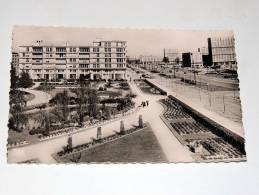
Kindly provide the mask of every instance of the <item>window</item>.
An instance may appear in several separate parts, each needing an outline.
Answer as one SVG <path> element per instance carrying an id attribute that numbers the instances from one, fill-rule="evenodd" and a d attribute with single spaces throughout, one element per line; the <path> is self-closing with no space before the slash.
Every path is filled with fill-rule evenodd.
<path id="1" fill-rule="evenodd" d="M 111 47 L 111 42 L 105 42 L 105 47 Z"/>
<path id="2" fill-rule="evenodd" d="M 76 62 L 76 58 L 70 58 L 69 61 L 72 62 Z"/>
<path id="3" fill-rule="evenodd" d="M 81 47 L 80 49 L 79 47 L 79 52 L 90 52 L 90 48 L 88 47 Z"/>
<path id="4" fill-rule="evenodd" d="M 79 68 L 89 68 L 89 64 L 79 64 Z"/>
<path id="5" fill-rule="evenodd" d="M 70 50 L 70 52 L 76 52 L 76 47 L 71 47 Z"/>
<path id="6" fill-rule="evenodd" d="M 111 68 L 111 64 L 105 63 L 105 68 Z"/>
<path id="7" fill-rule="evenodd" d="M 64 47 L 56 47 L 56 52 L 66 52 L 66 48 Z"/>
<path id="8" fill-rule="evenodd" d="M 116 51 L 119 52 L 123 52 L 123 48 L 117 48 Z"/>
<path id="9" fill-rule="evenodd" d="M 105 58 L 105 62 L 111 62 L 111 58 Z"/>
<path id="10" fill-rule="evenodd" d="M 105 48 L 105 52 L 111 52 L 111 48 Z"/>
<path id="11" fill-rule="evenodd" d="M 65 53 L 61 53 L 56 55 L 59 57 L 62 58 L 66 57 Z"/>
<path id="12" fill-rule="evenodd" d="M 118 58 L 117 61 L 118 62 L 123 62 L 123 59 Z"/>
<path id="13" fill-rule="evenodd" d="M 98 51 L 99 53 L 99 48 L 93 48 L 93 52 L 97 53 Z"/>
<path id="14" fill-rule="evenodd" d="M 52 48 L 51 47 L 47 47 L 46 50 L 46 52 L 52 52 Z"/>
<path id="15" fill-rule="evenodd" d="M 33 52 L 42 52 L 43 48 L 41 47 L 33 47 Z"/>

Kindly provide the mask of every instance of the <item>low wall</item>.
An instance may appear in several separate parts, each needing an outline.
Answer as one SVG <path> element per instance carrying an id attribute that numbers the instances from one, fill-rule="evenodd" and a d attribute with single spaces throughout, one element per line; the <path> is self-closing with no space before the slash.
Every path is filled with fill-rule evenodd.
<path id="1" fill-rule="evenodd" d="M 156 89 L 160 92 L 161 95 L 167 95 L 167 92 L 161 88 L 153 84 L 153 83 L 146 79 L 144 79 L 144 83 L 145 82 L 148 84 L 152 87 Z"/>

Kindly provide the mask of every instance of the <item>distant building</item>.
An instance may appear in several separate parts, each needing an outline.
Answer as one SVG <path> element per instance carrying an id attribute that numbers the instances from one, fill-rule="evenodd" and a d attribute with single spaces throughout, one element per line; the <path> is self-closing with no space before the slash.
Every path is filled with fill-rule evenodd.
<path id="1" fill-rule="evenodd" d="M 140 62 L 145 69 L 152 70 L 157 69 L 158 65 L 162 62 L 163 58 L 159 56 L 147 55 L 141 55 L 139 58 Z"/>
<path id="2" fill-rule="evenodd" d="M 235 41 L 233 36 L 229 37 L 221 38 L 223 37 L 212 38 L 208 38 L 208 47 L 209 57 L 212 62 L 210 63 L 215 67 L 219 67 L 225 69 L 231 69 L 236 70 L 237 68 L 236 56 L 235 49 Z"/>
<path id="3" fill-rule="evenodd" d="M 192 63 L 191 56 L 191 52 L 186 52 L 188 53 L 182 53 L 182 66 L 185 67 L 191 67 L 191 61 Z"/>
<path id="4" fill-rule="evenodd" d="M 162 57 L 158 56 L 148 55 L 142 55 L 138 58 L 140 58 L 140 62 L 144 64 L 150 64 L 148 63 L 158 62 L 158 63 L 162 61 Z"/>
<path id="5" fill-rule="evenodd" d="M 180 62 L 182 59 L 181 59 L 182 57 L 179 52 L 178 49 L 165 49 L 165 55 L 168 59 L 170 64 L 171 63 L 174 64 L 176 63 L 176 59 L 178 58 Z"/>
<path id="6" fill-rule="evenodd" d="M 130 64 L 139 64 L 140 63 L 140 59 L 139 59 L 135 57 L 127 57 L 127 63 Z"/>
<path id="7" fill-rule="evenodd" d="M 203 63 L 202 54 L 199 49 L 198 51 L 197 51 L 182 53 L 182 66 L 185 67 L 190 67 L 201 68 L 203 67 Z"/>
<path id="8" fill-rule="evenodd" d="M 92 79 L 126 79 L 126 41 L 94 41 L 92 45 L 81 45 L 77 46 L 64 44 L 65 45 L 46 45 L 41 41 L 37 41 L 37 43 L 33 45 L 19 46 L 19 74 L 23 71 L 27 72 L 31 75 L 32 79 L 45 79 L 49 80 L 56 79 L 78 79 L 81 77 Z"/>
<path id="9" fill-rule="evenodd" d="M 17 75 L 19 71 L 19 54 L 16 52 L 12 52 L 12 57 L 11 66 L 12 66 L 15 68 Z"/>
<path id="10" fill-rule="evenodd" d="M 198 49 L 198 51 L 193 51 L 191 54 L 191 65 L 192 67 L 195 66 L 195 68 L 202 68 L 203 66 L 203 64 L 202 51 Z"/>

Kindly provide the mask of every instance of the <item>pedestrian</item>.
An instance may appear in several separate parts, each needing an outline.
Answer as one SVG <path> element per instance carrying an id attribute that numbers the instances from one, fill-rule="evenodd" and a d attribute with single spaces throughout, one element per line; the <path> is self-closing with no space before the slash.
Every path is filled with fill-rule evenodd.
<path id="1" fill-rule="evenodd" d="M 147 103 L 143 102 L 143 108 L 147 105 L 145 104 Z"/>
<path id="2" fill-rule="evenodd" d="M 149 104 L 149 101 L 147 99 L 146 102 L 147 108 Z"/>

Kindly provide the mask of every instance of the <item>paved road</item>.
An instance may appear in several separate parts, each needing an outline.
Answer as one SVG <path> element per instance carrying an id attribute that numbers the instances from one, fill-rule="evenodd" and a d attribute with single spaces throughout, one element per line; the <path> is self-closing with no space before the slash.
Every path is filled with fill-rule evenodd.
<path id="1" fill-rule="evenodd" d="M 149 122 L 167 158 L 171 162 L 192 162 L 193 160 L 191 156 L 189 151 L 183 146 L 180 143 L 173 135 L 167 127 L 163 122 L 159 116 L 163 110 L 163 107 L 156 101 L 162 97 L 159 95 L 153 95 L 145 94 L 138 89 L 136 85 L 133 82 L 129 84 L 132 88 L 134 93 L 138 95 L 136 99 L 136 103 L 140 105 L 140 101 L 149 100 L 150 104 L 148 107 L 140 109 L 138 112 L 128 116 L 125 116 L 122 120 L 124 121 L 125 129 L 138 124 L 138 118 L 140 114 L 142 114 L 144 122 Z M 55 161 L 50 155 L 61 150 L 63 146 L 65 146 L 67 142 L 67 137 L 58 137 L 58 138 L 41 142 L 35 144 L 17 148 L 10 149 L 8 152 L 8 162 L 13 163 L 27 160 L 36 158 L 45 163 L 55 163 Z M 92 128 L 72 135 L 73 143 L 74 145 L 78 145 L 90 141 L 92 137 L 96 137 L 96 128 Z M 102 126 L 102 130 L 103 136 L 105 136 L 113 134 L 115 130 L 119 132 L 120 121 L 116 121 Z"/>

